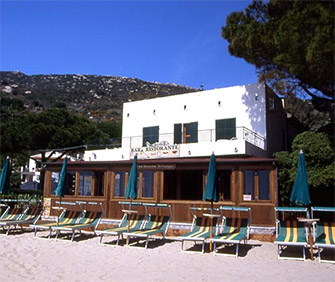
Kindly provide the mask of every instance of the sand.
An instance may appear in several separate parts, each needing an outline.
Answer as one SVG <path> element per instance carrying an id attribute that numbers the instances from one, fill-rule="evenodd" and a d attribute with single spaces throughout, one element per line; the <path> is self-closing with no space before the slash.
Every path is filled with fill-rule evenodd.
<path id="1" fill-rule="evenodd" d="M 36 239 L 31 232 L 24 232 L 0 237 L 0 246 L 1 258 L 0 265 L 1 281 L 335 281 L 335 264 L 319 263 L 317 259 L 313 261 L 309 259 L 305 261 L 277 260 L 277 246 L 271 243 L 249 240 L 248 245 L 240 247 L 240 257 L 214 256 L 209 253 L 201 254 L 181 252 L 181 243 L 174 240 L 158 240 L 150 243 L 147 250 L 143 248 L 122 246 L 116 247 L 99 245 L 99 238 L 85 234 L 74 242 L 62 241 L 51 239 Z M 48 234 L 45 232 L 38 232 L 39 236 Z M 191 247 L 193 243 L 188 243 L 186 247 Z"/>

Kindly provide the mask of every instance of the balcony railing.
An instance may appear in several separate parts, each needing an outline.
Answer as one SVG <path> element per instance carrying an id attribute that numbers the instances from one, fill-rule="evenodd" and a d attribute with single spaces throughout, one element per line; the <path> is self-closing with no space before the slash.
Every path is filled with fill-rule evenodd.
<path id="1" fill-rule="evenodd" d="M 251 144 L 252 144 L 264 150 L 265 150 L 265 138 L 249 129 L 245 127 L 236 127 L 236 136 L 230 138 L 225 140 L 244 140 Z M 225 139 L 220 139 L 216 140 L 216 129 L 209 129 L 207 130 L 198 130 L 198 143 L 203 142 L 214 142 Z M 142 147 L 143 143 L 143 136 L 134 136 L 130 137 L 122 137 L 122 147 L 134 148 L 137 147 Z M 164 141 L 168 144 L 174 144 L 174 133 L 163 133 L 159 135 L 159 143 Z"/>

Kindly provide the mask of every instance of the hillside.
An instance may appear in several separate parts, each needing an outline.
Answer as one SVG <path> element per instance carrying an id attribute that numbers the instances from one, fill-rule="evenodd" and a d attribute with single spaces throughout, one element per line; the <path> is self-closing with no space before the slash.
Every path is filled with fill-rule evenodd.
<path id="1" fill-rule="evenodd" d="M 74 113 L 82 114 L 95 121 L 102 120 L 121 120 L 122 104 L 126 102 L 191 92 L 198 91 L 199 89 L 168 83 L 149 82 L 134 78 L 111 76 L 85 75 L 35 75 L 29 76 L 19 72 L 0 72 L 0 96 L 2 100 L 11 99 L 15 98 L 21 100 L 26 110 L 31 111 L 39 111 L 43 109 L 52 107 L 65 108 Z"/>

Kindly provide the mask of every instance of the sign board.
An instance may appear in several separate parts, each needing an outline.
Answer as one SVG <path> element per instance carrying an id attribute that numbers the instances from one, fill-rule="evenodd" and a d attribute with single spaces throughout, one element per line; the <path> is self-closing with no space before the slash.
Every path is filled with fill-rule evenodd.
<path id="1" fill-rule="evenodd" d="M 44 209 L 43 212 L 42 217 L 48 217 L 50 216 L 51 204 L 51 198 L 44 198 L 43 205 Z"/>
<path id="2" fill-rule="evenodd" d="M 252 195 L 247 194 L 243 194 L 243 201 L 251 201 L 252 199 Z"/>
<path id="3" fill-rule="evenodd" d="M 130 155 L 130 159 L 133 159 L 136 154 L 138 159 L 147 159 L 166 158 L 170 158 L 179 157 L 180 155 L 180 146 L 177 144 L 170 145 L 168 142 L 164 141 L 161 142 L 152 144 L 148 143 L 146 147 L 139 147 L 131 148 Z"/>

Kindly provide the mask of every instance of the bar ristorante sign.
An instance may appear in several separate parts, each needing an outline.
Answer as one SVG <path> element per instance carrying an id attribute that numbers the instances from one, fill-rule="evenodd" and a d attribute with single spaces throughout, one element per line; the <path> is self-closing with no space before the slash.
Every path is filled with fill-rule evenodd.
<path id="1" fill-rule="evenodd" d="M 147 159 L 164 158 L 168 158 L 179 157 L 180 155 L 180 146 L 177 144 L 170 145 L 167 141 L 162 141 L 158 143 L 151 144 L 147 142 L 145 147 L 139 147 L 131 148 L 130 157 L 132 160 L 137 153 L 138 160 L 139 159 Z"/>

